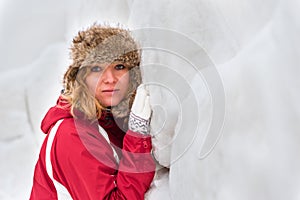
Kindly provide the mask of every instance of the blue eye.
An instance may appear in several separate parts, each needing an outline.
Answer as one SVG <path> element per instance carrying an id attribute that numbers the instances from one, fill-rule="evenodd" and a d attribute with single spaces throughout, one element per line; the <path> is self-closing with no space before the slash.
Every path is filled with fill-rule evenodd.
<path id="1" fill-rule="evenodd" d="M 101 72 L 102 70 L 103 69 L 99 66 L 95 66 L 91 68 L 91 71 L 94 72 Z"/>
<path id="2" fill-rule="evenodd" d="M 119 64 L 115 66 L 115 69 L 120 70 L 127 68 L 123 65 L 121 64 Z"/>

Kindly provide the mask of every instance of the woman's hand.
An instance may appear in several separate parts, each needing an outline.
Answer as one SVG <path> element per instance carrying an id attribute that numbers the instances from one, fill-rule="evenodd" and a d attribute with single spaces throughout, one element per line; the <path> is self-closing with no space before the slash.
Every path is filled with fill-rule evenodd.
<path id="1" fill-rule="evenodd" d="M 145 87 L 145 85 L 141 84 L 137 89 L 137 91 L 131 110 L 129 118 L 129 129 L 135 132 L 138 132 L 142 134 L 148 134 L 149 132 L 149 126 L 150 122 L 151 110 L 149 99 L 149 95 Z"/>

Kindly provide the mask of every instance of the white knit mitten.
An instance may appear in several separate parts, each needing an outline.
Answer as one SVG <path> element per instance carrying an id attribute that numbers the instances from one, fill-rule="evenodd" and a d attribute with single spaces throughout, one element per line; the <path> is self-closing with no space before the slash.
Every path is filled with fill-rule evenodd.
<path id="1" fill-rule="evenodd" d="M 143 134 L 148 134 L 149 132 L 149 126 L 150 122 L 151 110 L 148 93 L 145 87 L 145 85 L 141 84 L 137 89 L 136 95 L 132 106 L 129 118 L 129 129 L 135 132 L 137 132 Z"/>

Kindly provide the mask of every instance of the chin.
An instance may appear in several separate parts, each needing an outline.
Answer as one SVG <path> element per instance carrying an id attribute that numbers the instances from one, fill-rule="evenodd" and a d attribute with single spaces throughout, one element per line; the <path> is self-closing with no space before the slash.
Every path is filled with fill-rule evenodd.
<path id="1" fill-rule="evenodd" d="M 108 101 L 103 103 L 102 105 L 106 107 L 112 106 L 110 107 L 116 106 L 122 101 L 119 100 L 117 101 Z"/>

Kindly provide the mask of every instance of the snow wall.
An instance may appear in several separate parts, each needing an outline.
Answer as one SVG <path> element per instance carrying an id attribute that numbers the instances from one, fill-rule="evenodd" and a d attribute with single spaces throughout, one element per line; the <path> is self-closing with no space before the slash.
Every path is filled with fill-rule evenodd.
<path id="1" fill-rule="evenodd" d="M 251 199 L 271 200 L 288 199 L 295 200 L 300 198 L 300 160 L 298 154 L 300 147 L 300 107 L 298 103 L 300 99 L 300 67 L 300 22 L 299 17 L 300 2 L 296 0 L 224 0 L 189 0 L 185 1 L 173 0 L 148 1 L 132 0 L 88 0 L 41 1 L 31 0 L 22 2 L 3 0 L 0 3 L 0 51 L 1 55 L 0 114 L 1 123 L 0 134 L 0 199 L 28 199 L 32 183 L 33 172 L 39 149 L 44 136 L 39 129 L 40 122 L 47 109 L 54 104 L 61 88 L 61 78 L 68 64 L 68 48 L 72 38 L 77 31 L 97 21 L 115 25 L 119 23 L 131 29 L 143 47 L 143 79 L 150 91 L 153 116 L 151 124 L 155 156 L 161 165 L 169 168 L 168 172 L 163 168 L 158 167 L 158 174 L 146 199 L 194 199 L 217 200 Z"/>

